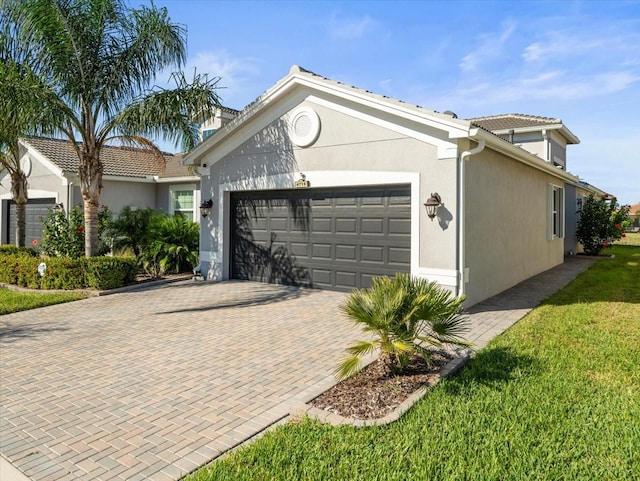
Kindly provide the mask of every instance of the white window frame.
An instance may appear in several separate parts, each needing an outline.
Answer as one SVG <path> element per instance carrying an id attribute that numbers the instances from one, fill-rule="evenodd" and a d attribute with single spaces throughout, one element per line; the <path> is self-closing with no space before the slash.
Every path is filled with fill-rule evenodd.
<path id="1" fill-rule="evenodd" d="M 168 211 L 170 215 L 174 215 L 177 212 L 174 208 L 174 195 L 176 192 L 189 191 L 193 191 L 193 200 L 192 215 L 191 220 L 198 223 L 198 212 L 200 193 L 195 184 L 177 184 L 175 185 L 169 185 L 169 206 Z"/>
<path id="2" fill-rule="evenodd" d="M 565 237 L 565 189 L 561 186 L 553 184 L 548 184 L 548 217 L 547 236 L 548 240 L 552 240 Z"/>

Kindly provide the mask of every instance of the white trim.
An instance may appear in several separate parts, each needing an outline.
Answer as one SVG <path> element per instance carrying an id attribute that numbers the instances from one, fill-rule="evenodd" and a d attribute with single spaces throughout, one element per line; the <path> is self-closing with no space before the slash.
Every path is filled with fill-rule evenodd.
<path id="1" fill-rule="evenodd" d="M 420 232 L 420 174 L 413 172 L 355 171 L 304 171 L 305 175 L 311 184 L 311 188 L 341 187 L 356 186 L 378 186 L 400 184 L 411 184 L 411 275 L 419 275 Z M 222 274 L 223 279 L 228 279 L 230 272 L 230 237 L 225 237 L 226 231 L 229 227 L 230 217 L 225 215 L 225 211 L 229 211 L 230 193 L 238 191 L 259 190 L 292 189 L 294 181 L 300 177 L 301 172 L 293 172 L 288 174 L 281 174 L 252 178 L 230 183 L 220 184 L 218 190 L 218 197 L 217 228 L 211 228 L 208 232 L 212 239 L 216 240 L 220 250 L 210 253 L 218 257 L 213 262 L 223 262 Z"/>
<path id="2" fill-rule="evenodd" d="M 534 154 L 529 152 L 490 133 L 477 128 L 476 130 L 470 133 L 470 138 L 476 141 L 485 140 L 488 148 L 506 155 L 512 159 L 520 162 L 526 165 L 551 175 L 564 181 L 573 182 L 579 182 L 578 177 L 562 169 L 558 169 Z"/>
<path id="3" fill-rule="evenodd" d="M 199 182 L 201 178 L 198 176 L 186 176 L 182 177 L 157 177 L 154 179 L 156 183 L 163 184 L 169 183 L 186 182 Z"/>
<path id="4" fill-rule="evenodd" d="M 20 139 L 20 141 L 27 150 L 27 155 L 32 155 L 34 159 L 41 163 L 42 165 L 53 173 L 60 177 L 64 177 L 64 171 L 45 156 L 41 153 L 25 139 Z"/>
<path id="5" fill-rule="evenodd" d="M 429 281 L 434 281 L 441 285 L 453 287 L 457 287 L 458 271 L 454 269 L 446 269 L 424 268 L 417 268 L 415 275 L 421 277 L 425 278 Z"/>
<path id="6" fill-rule="evenodd" d="M 39 190 L 35 190 L 29 189 L 28 194 L 28 199 L 31 200 L 46 198 L 52 198 L 52 197 L 56 199 L 56 203 L 60 203 L 59 194 L 60 193 L 53 191 Z M 0 200 L 12 200 L 13 196 L 10 192 L 5 194 L 0 194 Z"/>
<path id="7" fill-rule="evenodd" d="M 198 221 L 200 200 L 199 190 L 197 188 L 196 184 L 177 184 L 173 185 L 169 185 L 169 203 L 167 211 L 170 215 L 174 215 L 175 211 L 173 203 L 173 193 L 177 191 L 193 191 L 193 197 L 192 218 L 191 220 L 197 223 Z"/>
<path id="8" fill-rule="evenodd" d="M 551 183 L 548 183 L 547 196 L 547 240 L 550 241 L 557 239 L 563 239 L 565 236 L 565 190 L 564 186 Z M 553 204 L 554 206 L 555 191 L 558 190 L 558 204 L 556 213 L 558 222 L 558 234 L 554 233 L 555 226 Z"/>
<path id="9" fill-rule="evenodd" d="M 319 135 L 321 126 L 319 117 L 316 111 L 307 106 L 302 106 L 297 108 L 289 114 L 288 125 L 289 123 L 289 135 L 293 143 L 302 148 L 312 145 L 317 139 Z M 303 135 L 298 134 L 296 130 L 296 125 L 297 121 L 305 117 L 308 119 L 309 125 L 309 131 Z"/>
<path id="10" fill-rule="evenodd" d="M 294 66 L 289 74 L 280 80 L 255 101 L 247 107 L 227 125 L 218 130 L 215 136 L 211 136 L 186 154 L 183 161 L 184 166 L 198 164 L 204 155 L 213 150 L 215 154 L 207 161 L 212 164 L 226 155 L 227 152 L 221 154 L 216 146 L 222 143 L 227 143 L 225 139 L 239 132 L 256 117 L 263 116 L 259 130 L 270 123 L 267 119 L 273 119 L 273 115 L 264 116 L 264 110 L 291 91 L 300 90 L 291 96 L 293 104 L 289 101 L 284 103 L 290 105 L 278 118 L 310 95 L 309 90 L 334 97 L 340 100 L 353 103 L 411 121 L 428 127 L 447 132 L 450 139 L 468 138 L 471 122 L 454 118 L 396 100 L 370 93 L 360 89 L 346 86 L 336 82 L 303 72 Z M 442 158 L 453 157 L 447 155 Z M 244 140 L 248 136 L 242 136 Z"/>
<path id="11" fill-rule="evenodd" d="M 310 94 L 306 101 L 331 109 L 344 114 L 386 129 L 426 143 L 438 147 L 438 159 L 453 158 L 457 157 L 457 143 L 441 139 L 424 133 L 417 130 L 402 126 L 395 122 L 391 122 L 369 114 L 323 99 Z"/>
<path id="12" fill-rule="evenodd" d="M 218 263 L 222 262 L 222 258 L 220 254 L 218 252 L 208 251 L 200 251 L 199 255 L 201 261 L 213 263 L 213 262 Z"/>

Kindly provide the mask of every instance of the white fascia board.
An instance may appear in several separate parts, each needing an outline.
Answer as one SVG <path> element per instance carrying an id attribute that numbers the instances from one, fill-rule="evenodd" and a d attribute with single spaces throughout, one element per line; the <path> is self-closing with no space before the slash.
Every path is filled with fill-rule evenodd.
<path id="1" fill-rule="evenodd" d="M 118 175 L 103 175 L 102 179 L 104 180 L 125 182 L 144 183 L 156 183 L 157 181 L 156 176 L 142 177 L 116 176 Z"/>
<path id="2" fill-rule="evenodd" d="M 497 135 L 506 135 L 512 132 L 515 134 L 519 133 L 540 132 L 543 130 L 557 130 L 567 139 L 569 144 L 579 144 L 580 142 L 579 138 L 572 133 L 564 124 L 560 123 L 558 124 L 554 124 L 535 126 L 524 127 L 509 129 L 492 130 L 491 132 Z"/>
<path id="3" fill-rule="evenodd" d="M 374 116 L 335 102 L 312 95 L 304 99 L 313 104 L 320 105 L 334 110 L 343 114 L 381 127 L 386 129 L 429 144 L 437 147 L 438 153 L 438 158 L 443 159 L 456 157 L 457 153 L 457 143 L 451 141 L 439 139 L 430 135 L 415 129 L 403 126 L 395 122 L 382 119 L 378 116 Z"/>
<path id="4" fill-rule="evenodd" d="M 198 176 L 185 176 L 181 177 L 169 177 L 165 178 L 159 177 L 154 181 L 157 183 L 162 183 L 160 184 L 169 183 L 173 183 L 194 182 L 198 182 L 202 179 Z"/>
<path id="5" fill-rule="evenodd" d="M 241 123 L 228 130 L 224 127 L 215 134 L 207 139 L 207 141 L 215 137 L 215 141 L 208 144 L 208 149 L 202 152 L 198 153 L 194 151 L 193 155 L 189 155 L 184 161 L 184 165 L 201 165 L 204 156 L 213 149 L 213 153 L 207 159 L 207 163 L 209 167 L 217 162 L 241 145 L 248 139 L 255 135 L 268 125 L 280 118 L 305 99 L 306 96 L 302 93 L 292 96 L 284 102 L 266 112 L 259 118 L 252 116 Z"/>
<path id="6" fill-rule="evenodd" d="M 441 118 L 438 114 L 430 112 L 426 109 L 392 99 L 379 96 L 354 87 L 348 87 L 331 81 L 295 75 L 291 79 L 302 85 L 335 96 L 384 112 L 423 124 L 436 129 L 449 132 L 450 139 L 457 135 L 467 135 L 471 124 L 469 121 L 465 121 Z"/>
<path id="7" fill-rule="evenodd" d="M 473 140 L 485 140 L 488 148 L 497 151 L 538 170 L 542 171 L 567 182 L 577 182 L 579 179 L 575 176 L 544 161 L 537 156 L 498 137 L 488 132 L 478 129 L 473 136 Z"/>
<path id="8" fill-rule="evenodd" d="M 56 175 L 60 177 L 64 177 L 64 171 L 54 163 L 32 146 L 27 140 L 23 139 L 19 139 L 19 141 L 27 150 L 27 154 L 42 164 L 46 168 Z"/>
<path id="9" fill-rule="evenodd" d="M 320 92 L 400 117 L 440 130 L 447 132 L 450 139 L 469 137 L 470 121 L 441 118 L 438 114 L 430 113 L 425 109 L 412 106 L 393 99 L 381 97 L 357 88 L 345 86 L 332 81 L 303 74 L 291 74 L 276 84 L 255 101 L 255 105 L 250 105 L 247 110 L 242 112 L 229 123 L 188 153 L 183 160 L 183 165 L 199 165 L 204 155 L 226 139 L 231 134 L 248 122 L 269 105 L 295 88 L 300 87 L 306 90 L 305 95 L 296 96 L 297 102 L 288 102 L 283 105 L 295 105 L 309 96 L 313 96 L 313 91 Z M 267 117 L 272 121 L 281 116 L 289 110 L 284 110 L 276 118 L 272 115 Z M 223 156 L 217 154 L 209 163 L 214 163 Z M 261 128 L 268 124 L 263 121 Z"/>

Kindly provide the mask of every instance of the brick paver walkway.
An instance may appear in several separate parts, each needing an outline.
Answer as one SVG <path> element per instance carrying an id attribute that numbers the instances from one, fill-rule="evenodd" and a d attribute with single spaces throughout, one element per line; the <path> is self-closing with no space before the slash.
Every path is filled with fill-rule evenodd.
<path id="1" fill-rule="evenodd" d="M 315 388 L 325 389 L 334 383 L 332 369 L 343 355 L 346 344 L 357 337 L 357 331 L 342 318 L 336 307 L 345 294 L 252 283 L 194 283 L 190 281 L 158 289 L 94 298 L 0 317 L 0 453 L 32 480 L 121 479 L 174 480 L 288 415 L 291 398 L 304 395 Z"/>
<path id="2" fill-rule="evenodd" d="M 349 342 L 359 337 L 358 331 L 342 319 L 337 307 L 345 294 L 252 283 L 186 283 L 161 288 L 89 299 L 0 317 L 0 453 L 34 481 L 126 479 L 175 480 L 287 416 L 291 404 L 307 401 L 335 383 L 331 372 Z M 542 300 L 592 265 L 592 260 L 569 259 L 564 263 L 470 309 L 472 331 L 468 337 L 480 347 L 514 323 Z"/>

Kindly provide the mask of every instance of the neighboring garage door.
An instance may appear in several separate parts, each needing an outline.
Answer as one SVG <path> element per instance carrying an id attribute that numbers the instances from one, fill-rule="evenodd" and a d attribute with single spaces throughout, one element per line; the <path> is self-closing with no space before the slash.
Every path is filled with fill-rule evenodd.
<path id="1" fill-rule="evenodd" d="M 48 209 L 53 207 L 55 203 L 55 198 L 45 198 L 41 199 L 29 199 L 26 205 L 26 228 L 25 245 L 30 246 L 34 240 L 41 241 L 42 237 L 42 219 L 46 219 L 48 213 Z M 16 205 L 14 201 L 9 201 L 8 230 L 8 239 L 10 244 L 15 244 L 16 230 Z"/>
<path id="2" fill-rule="evenodd" d="M 373 277 L 410 271 L 410 248 L 411 226 L 410 187 L 402 185 L 360 188 L 332 189 L 301 189 L 281 191 L 238 192 L 231 195 L 232 229 L 231 278 L 341 290 L 347 290 L 370 286 Z"/>

